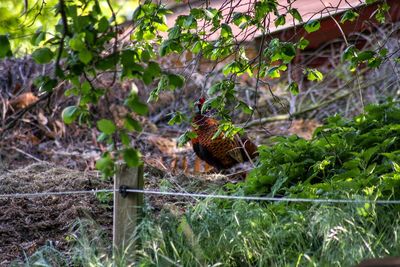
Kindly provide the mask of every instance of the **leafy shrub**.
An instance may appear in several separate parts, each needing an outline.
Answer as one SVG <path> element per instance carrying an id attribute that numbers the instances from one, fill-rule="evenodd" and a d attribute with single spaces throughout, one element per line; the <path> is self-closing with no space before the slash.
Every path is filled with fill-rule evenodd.
<path id="1" fill-rule="evenodd" d="M 394 188 L 400 186 L 400 144 L 399 140 L 400 128 L 400 107 L 399 102 L 389 101 L 383 105 L 368 105 L 364 113 L 351 120 L 344 119 L 338 115 L 329 118 L 325 125 L 316 129 L 312 140 L 305 140 L 296 136 L 275 138 L 276 144 L 270 147 L 262 146 L 260 150 L 260 165 L 251 172 L 245 185 L 246 192 L 250 194 L 258 193 L 262 194 L 304 197 L 339 197 L 346 198 L 351 197 L 382 198 L 386 199 L 400 197 L 399 192 L 395 192 Z"/>

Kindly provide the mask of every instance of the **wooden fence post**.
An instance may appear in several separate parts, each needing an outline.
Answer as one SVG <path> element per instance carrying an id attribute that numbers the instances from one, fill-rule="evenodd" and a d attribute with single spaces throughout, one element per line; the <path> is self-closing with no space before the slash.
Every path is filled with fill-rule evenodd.
<path id="1" fill-rule="evenodd" d="M 143 165 L 136 167 L 128 167 L 124 164 L 118 165 L 116 174 L 114 178 L 114 199 L 113 222 L 113 244 L 114 260 L 124 259 L 125 264 L 129 264 L 134 262 L 136 245 L 134 235 L 136 228 L 138 224 L 138 220 L 141 216 L 143 204 L 143 193 L 132 193 L 122 194 L 117 191 L 122 187 L 126 187 L 128 189 L 143 189 Z"/>

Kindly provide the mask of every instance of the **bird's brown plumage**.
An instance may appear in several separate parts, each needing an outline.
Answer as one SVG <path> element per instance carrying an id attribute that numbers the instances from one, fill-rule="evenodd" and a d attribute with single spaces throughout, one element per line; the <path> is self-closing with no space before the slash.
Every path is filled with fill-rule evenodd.
<path id="1" fill-rule="evenodd" d="M 197 104 L 199 110 L 193 120 L 193 130 L 197 135 L 197 137 L 192 139 L 192 145 L 195 152 L 198 157 L 217 169 L 219 170 L 223 169 L 227 169 L 239 163 L 247 161 L 251 158 L 252 159 L 258 155 L 257 146 L 246 137 L 242 137 L 236 136 L 232 139 L 224 137 L 223 132 L 217 137 L 213 139 L 212 138 L 217 131 L 219 124 L 217 120 L 211 117 L 201 114 L 201 108 L 204 101 L 202 97 Z"/>

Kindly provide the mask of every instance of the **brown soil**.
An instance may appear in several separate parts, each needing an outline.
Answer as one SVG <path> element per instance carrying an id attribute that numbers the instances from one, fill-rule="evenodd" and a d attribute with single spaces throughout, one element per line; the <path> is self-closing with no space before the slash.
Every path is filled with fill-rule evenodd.
<path id="1" fill-rule="evenodd" d="M 31 255 L 36 249 L 51 242 L 58 249 L 65 250 L 68 244 L 67 237 L 70 227 L 80 218 L 93 218 L 107 233 L 111 234 L 112 220 L 112 208 L 100 203 L 94 194 L 81 195 L 45 196 L 24 198 L 0 198 L 0 266 L 8 266 L 12 260 L 22 259 L 27 255 Z M 46 163 L 37 163 L 13 171 L 0 173 L 0 194 L 6 194 L 77 190 L 85 190 L 105 188 L 110 188 L 110 184 L 99 179 L 92 173 L 85 174 L 81 172 L 59 167 Z"/>

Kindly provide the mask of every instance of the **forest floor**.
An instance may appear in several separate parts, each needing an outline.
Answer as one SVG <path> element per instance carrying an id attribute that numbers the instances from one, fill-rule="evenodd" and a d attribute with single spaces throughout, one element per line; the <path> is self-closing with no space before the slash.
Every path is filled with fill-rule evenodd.
<path id="1" fill-rule="evenodd" d="M 112 227 L 112 204 L 109 200 L 102 204 L 101 199 L 94 194 L 83 194 L 73 195 L 67 194 L 65 195 L 54 195 L 12 198 L 0 198 L 0 240 L 0 266 L 8 266 L 12 261 L 21 260 L 30 255 L 43 245 L 51 245 L 61 251 L 68 250 L 69 237 L 79 219 L 92 219 L 106 235 L 111 239 Z M 15 169 L 9 168 L 3 169 L 0 174 L 0 194 L 34 193 L 39 192 L 56 192 L 85 190 L 112 189 L 112 182 L 108 180 L 102 180 L 97 172 L 93 171 L 87 172 L 65 168 L 55 164 L 45 162 L 31 163 L 26 162 L 26 166 Z M 188 190 L 198 192 L 205 192 L 216 188 L 232 180 L 227 176 L 216 174 L 198 175 L 194 176 L 182 173 L 173 175 L 164 172 L 145 165 L 145 188 L 159 189 L 163 183 L 174 190 Z M 191 200 L 182 201 L 180 197 L 168 196 L 146 196 L 146 206 L 150 207 L 152 213 L 156 214 L 164 208 L 172 209 L 178 212 L 183 211 L 186 205 L 191 204 Z"/>

